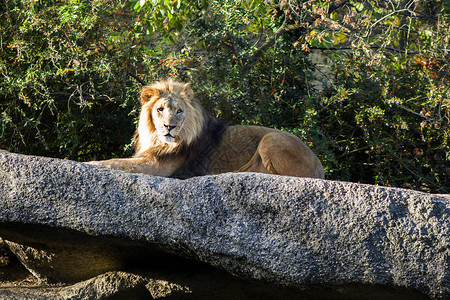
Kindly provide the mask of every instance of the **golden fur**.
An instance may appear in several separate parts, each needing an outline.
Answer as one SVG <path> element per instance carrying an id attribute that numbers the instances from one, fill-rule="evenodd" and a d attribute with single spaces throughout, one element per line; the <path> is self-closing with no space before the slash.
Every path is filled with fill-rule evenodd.
<path id="1" fill-rule="evenodd" d="M 192 90 L 189 84 L 169 80 L 158 82 L 152 85 L 143 87 L 140 98 L 141 108 L 138 128 L 135 135 L 136 150 L 135 155 L 131 158 L 114 159 L 90 162 L 91 164 L 104 166 L 129 172 L 184 178 L 202 175 L 230 172 L 256 172 L 305 177 L 325 178 L 323 168 L 317 156 L 301 141 L 295 136 L 289 133 L 274 129 L 256 126 L 227 126 L 216 119 L 206 112 L 195 98 Z"/>
<path id="2" fill-rule="evenodd" d="M 198 102 L 193 100 L 193 92 L 188 84 L 167 80 L 169 81 L 161 81 L 149 86 L 144 86 L 141 91 L 140 101 L 141 105 L 141 112 L 139 118 L 139 122 L 137 131 L 135 135 L 135 145 L 136 151 L 135 156 L 149 155 L 158 156 L 175 153 L 179 151 L 182 146 L 191 144 L 197 137 L 202 128 L 204 120 L 203 115 L 198 113 L 202 108 Z M 182 102 L 177 104 L 183 106 L 184 114 L 189 116 L 184 123 L 180 133 L 180 141 L 173 143 L 165 143 L 159 139 L 155 126 L 155 119 L 151 116 L 155 106 L 162 98 L 166 99 L 174 95 L 176 96 L 170 100 L 180 102 Z M 170 116 L 166 116 L 166 118 L 162 117 L 163 121 L 170 122 Z"/>

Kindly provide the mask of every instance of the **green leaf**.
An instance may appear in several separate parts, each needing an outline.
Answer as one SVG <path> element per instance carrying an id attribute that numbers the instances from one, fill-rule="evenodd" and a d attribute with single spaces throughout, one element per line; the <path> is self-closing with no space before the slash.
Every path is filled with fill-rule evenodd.
<path id="1" fill-rule="evenodd" d="M 136 2 L 133 9 L 138 12 L 139 12 L 142 7 L 140 4 L 140 1 L 136 1 Z"/>
<path id="2" fill-rule="evenodd" d="M 338 19 L 338 14 L 336 12 L 332 12 L 330 15 L 330 19 L 333 21 L 337 21 Z"/>
<path id="3" fill-rule="evenodd" d="M 356 2 L 358 3 L 353 3 L 354 7 L 360 12 L 364 9 L 364 4 L 360 2 Z"/>

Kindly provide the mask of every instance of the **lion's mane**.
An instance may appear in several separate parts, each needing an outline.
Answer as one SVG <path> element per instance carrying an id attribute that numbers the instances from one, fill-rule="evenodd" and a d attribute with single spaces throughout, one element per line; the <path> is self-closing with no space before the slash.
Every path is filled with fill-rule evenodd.
<path id="1" fill-rule="evenodd" d="M 141 109 L 138 127 L 134 137 L 135 145 L 135 157 L 147 156 L 159 160 L 169 159 L 175 156 L 186 156 L 186 163 L 171 177 L 184 178 L 203 175 L 207 174 L 207 161 L 213 147 L 219 142 L 223 133 L 228 128 L 226 124 L 218 120 L 206 111 L 194 96 L 194 94 L 189 84 L 174 81 L 171 79 L 160 81 L 148 86 L 142 88 L 140 97 Z M 155 103 L 161 96 L 168 96 L 175 97 L 185 105 L 185 109 L 186 119 L 180 134 L 181 141 L 173 145 L 161 142 L 157 135 L 155 127 L 151 115 Z"/>

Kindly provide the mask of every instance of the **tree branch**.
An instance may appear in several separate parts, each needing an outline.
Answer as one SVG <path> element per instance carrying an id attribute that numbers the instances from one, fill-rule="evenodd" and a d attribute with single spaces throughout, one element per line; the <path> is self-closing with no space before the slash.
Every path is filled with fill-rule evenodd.
<path id="1" fill-rule="evenodd" d="M 248 73 L 255 65 L 265 52 L 273 46 L 278 38 L 285 33 L 301 29 L 303 28 L 303 23 L 293 24 L 287 24 L 287 16 L 285 15 L 284 21 L 280 28 L 276 31 L 274 35 L 269 39 L 257 50 L 255 52 L 252 56 L 249 61 L 244 68 L 243 73 L 244 75 Z M 331 3 L 328 9 L 328 14 L 330 14 L 336 10 L 346 5 L 350 0 L 345 0 L 339 3 Z M 307 22 L 312 23 L 320 17 L 317 17 Z"/>
<path id="2" fill-rule="evenodd" d="M 274 45 L 276 40 L 283 34 L 287 32 L 287 19 L 285 15 L 285 19 L 282 25 L 275 33 L 273 37 L 268 40 L 256 51 L 255 52 L 250 59 L 250 62 L 245 65 L 244 70 L 244 75 L 248 73 L 250 69 L 254 67 L 257 61 L 264 53 L 265 52 Z M 290 29 L 292 30 L 290 31 L 294 30 L 296 29 Z M 300 26 L 297 27 L 300 28 Z"/>
<path id="3" fill-rule="evenodd" d="M 420 15 L 425 18 L 436 20 L 439 18 L 437 17 L 428 15 L 419 11 L 417 11 L 399 3 L 396 3 L 391 0 L 388 1 L 386 0 L 383 1 L 388 3 L 391 2 L 392 2 L 399 6 L 408 11 L 408 13 L 398 12 L 406 16 L 412 17 L 412 14 L 410 13 L 414 13 Z"/>
<path id="4" fill-rule="evenodd" d="M 349 46 L 345 47 L 321 47 L 313 46 L 309 48 L 311 49 L 328 50 L 336 51 L 343 50 L 349 50 L 354 48 Z M 390 47 L 383 47 L 375 45 L 370 46 L 371 49 L 384 49 L 399 53 L 406 53 L 406 51 L 404 50 L 394 48 Z M 418 51 L 407 51 L 408 56 L 409 55 L 413 55 L 419 53 Z"/>

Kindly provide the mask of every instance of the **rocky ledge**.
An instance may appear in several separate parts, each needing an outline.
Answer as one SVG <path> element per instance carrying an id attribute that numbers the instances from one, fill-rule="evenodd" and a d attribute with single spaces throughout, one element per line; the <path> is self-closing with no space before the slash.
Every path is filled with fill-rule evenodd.
<path id="1" fill-rule="evenodd" d="M 450 198 L 446 195 L 434 195 L 408 190 L 341 182 L 246 173 L 199 177 L 186 180 L 180 180 L 125 173 L 66 160 L 20 155 L 0 151 L 0 279 L 0 299 L 150 299 L 154 298 L 241 299 L 450 299 Z"/>

